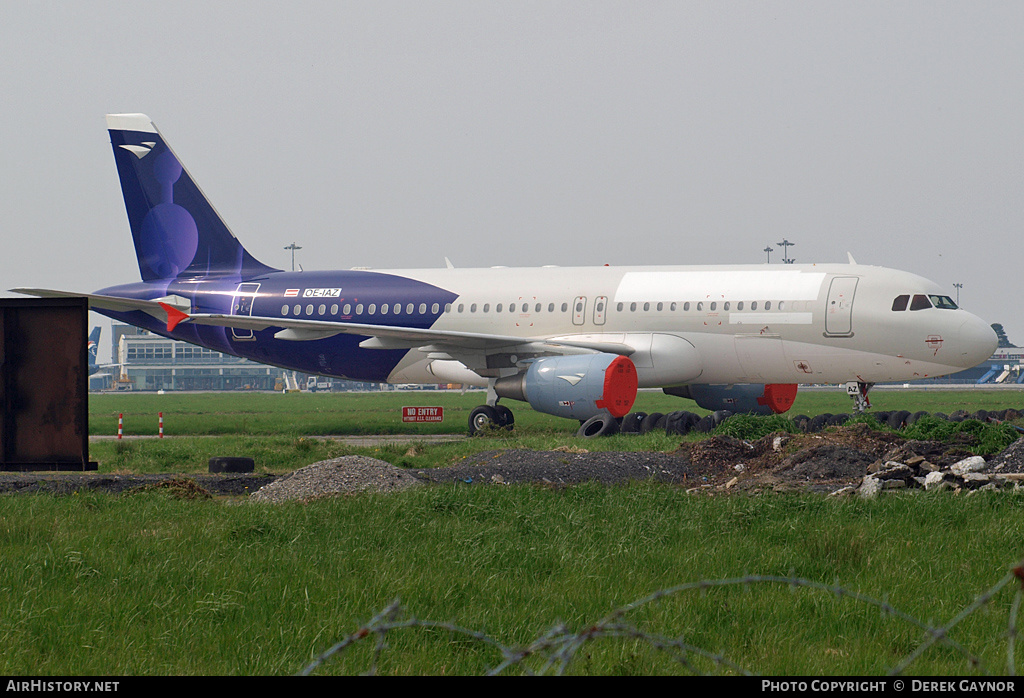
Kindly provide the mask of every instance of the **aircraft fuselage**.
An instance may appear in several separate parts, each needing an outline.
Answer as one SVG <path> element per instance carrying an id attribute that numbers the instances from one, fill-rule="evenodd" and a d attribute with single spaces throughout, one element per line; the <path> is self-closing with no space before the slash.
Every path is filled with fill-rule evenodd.
<path id="1" fill-rule="evenodd" d="M 192 312 L 267 318 L 495 334 L 526 339 L 570 339 L 630 346 L 641 388 L 694 383 L 832 383 L 856 380 L 869 383 L 924 378 L 958 371 L 986 360 L 994 347 L 993 330 L 980 319 L 960 308 L 926 307 L 893 311 L 894 300 L 900 296 L 945 297 L 934 283 L 910 273 L 863 265 L 751 265 L 747 266 L 434 269 L 377 271 L 272 272 L 251 278 L 206 278 L 110 287 L 98 293 L 144 299 L 178 296 L 189 300 Z M 274 338 L 281 328 L 252 329 L 181 324 L 168 333 L 162 321 L 140 312 L 101 312 L 184 341 L 286 368 L 349 379 L 408 383 L 467 382 L 485 386 L 487 374 L 497 375 L 503 366 L 492 358 L 501 352 L 460 349 L 464 356 L 449 359 L 394 342 L 368 348 L 359 345 L 370 336 L 345 334 L 296 341 Z M 455 370 L 458 362 L 473 369 L 479 377 Z"/>

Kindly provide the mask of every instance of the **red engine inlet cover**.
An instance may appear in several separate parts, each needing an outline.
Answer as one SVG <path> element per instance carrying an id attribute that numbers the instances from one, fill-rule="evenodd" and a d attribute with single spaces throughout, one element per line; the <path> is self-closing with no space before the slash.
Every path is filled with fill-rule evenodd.
<path id="1" fill-rule="evenodd" d="M 627 415 L 635 402 L 638 388 L 638 378 L 635 366 L 629 358 L 624 356 L 616 356 L 605 370 L 602 398 L 595 403 L 598 408 L 606 409 L 614 417 L 618 418 Z"/>
<path id="2" fill-rule="evenodd" d="M 764 391 L 763 396 L 756 401 L 761 405 L 766 405 L 771 409 L 773 413 L 779 414 L 787 411 L 791 408 L 797 394 L 798 388 L 798 384 L 766 384 Z"/>

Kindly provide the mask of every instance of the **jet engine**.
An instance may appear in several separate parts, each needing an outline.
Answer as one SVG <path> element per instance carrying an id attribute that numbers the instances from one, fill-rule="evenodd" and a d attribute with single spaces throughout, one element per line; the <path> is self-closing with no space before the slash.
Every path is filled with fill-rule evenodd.
<path id="1" fill-rule="evenodd" d="M 664 388 L 663 392 L 670 395 L 692 399 L 701 407 L 712 411 L 727 410 L 736 413 L 748 413 L 764 415 L 782 413 L 791 408 L 798 389 L 797 384 L 744 384 L 722 385 L 694 384 L 678 387 Z"/>
<path id="2" fill-rule="evenodd" d="M 561 417 L 584 420 L 603 412 L 609 413 L 614 417 L 621 417 L 627 414 L 634 404 L 638 386 L 637 372 L 633 362 L 628 357 L 607 353 L 540 358 L 533 361 L 527 370 L 514 376 L 499 378 L 494 385 L 497 396 L 528 402 L 535 410 Z"/>

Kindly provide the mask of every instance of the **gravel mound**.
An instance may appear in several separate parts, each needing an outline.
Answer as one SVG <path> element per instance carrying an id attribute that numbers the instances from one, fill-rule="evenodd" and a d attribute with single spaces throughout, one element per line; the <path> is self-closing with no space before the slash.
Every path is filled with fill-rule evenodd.
<path id="1" fill-rule="evenodd" d="M 311 464 L 278 479 L 251 495 L 250 501 L 275 502 L 294 500 L 305 500 L 326 496 L 366 491 L 385 492 L 395 492 L 424 484 L 407 471 L 380 460 L 361 456 L 345 456 Z"/>

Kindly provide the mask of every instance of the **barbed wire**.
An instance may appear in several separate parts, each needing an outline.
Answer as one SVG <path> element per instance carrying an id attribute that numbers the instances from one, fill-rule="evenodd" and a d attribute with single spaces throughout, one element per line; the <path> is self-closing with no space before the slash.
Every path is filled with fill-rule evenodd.
<path id="1" fill-rule="evenodd" d="M 688 592 L 735 586 L 748 586 L 757 584 L 790 586 L 794 591 L 805 588 L 824 592 L 876 608 L 921 630 L 924 635 L 923 641 L 889 671 L 889 675 L 901 675 L 930 648 L 939 643 L 956 651 L 974 668 L 984 671 L 981 658 L 950 637 L 950 632 L 963 621 L 988 603 L 1013 580 L 1019 581 L 1008 615 L 1006 636 L 1007 644 L 1006 673 L 1015 676 L 1015 645 L 1024 589 L 1024 559 L 994 585 L 981 594 L 945 624 L 937 626 L 924 622 L 885 601 L 837 586 L 793 576 L 753 575 L 715 580 L 701 580 L 662 589 L 617 609 L 581 630 L 575 632 L 563 623 L 557 624 L 524 646 L 510 646 L 483 632 L 469 629 L 450 622 L 406 618 L 399 599 L 395 600 L 366 623 L 323 652 L 301 671 L 299 675 L 310 675 L 326 662 L 356 644 L 374 637 L 376 641 L 366 674 L 375 675 L 382 654 L 387 647 L 386 636 L 391 632 L 415 628 L 442 629 L 496 649 L 503 659 L 485 674 L 496 675 L 516 666 L 529 675 L 564 674 L 584 646 L 599 638 L 630 638 L 642 641 L 657 651 L 664 652 L 682 667 L 696 674 L 703 673 L 692 659 L 697 658 L 743 675 L 755 675 L 750 670 L 722 655 L 687 642 L 681 637 L 670 637 L 640 629 L 625 619 L 627 614 L 664 599 Z M 539 669 L 535 670 L 525 663 L 528 658 L 541 658 Z"/>

